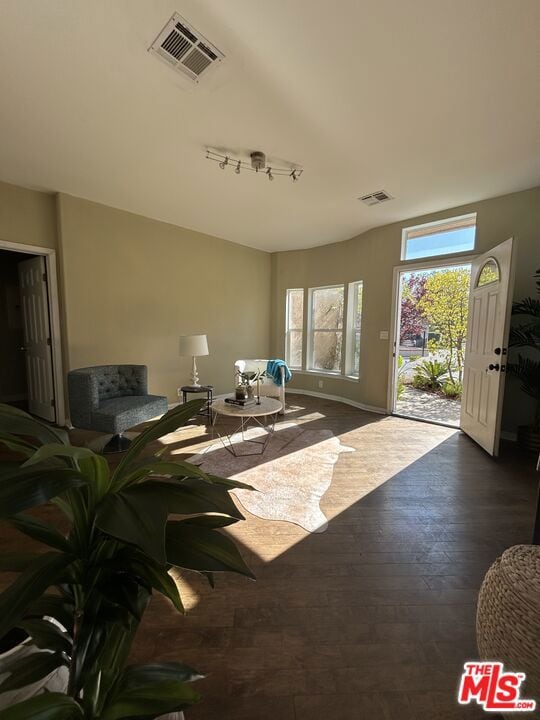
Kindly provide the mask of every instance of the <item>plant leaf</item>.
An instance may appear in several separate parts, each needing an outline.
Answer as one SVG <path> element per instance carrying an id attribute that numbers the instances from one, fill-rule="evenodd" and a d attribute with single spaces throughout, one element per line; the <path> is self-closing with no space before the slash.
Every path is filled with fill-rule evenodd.
<path id="1" fill-rule="evenodd" d="M 30 606 L 34 602 L 44 593 L 47 588 L 56 583 L 73 561 L 73 557 L 64 553 L 50 552 L 40 555 L 0 596 L 0 638 L 4 635 L 7 631 L 18 624 Z"/>
<path id="2" fill-rule="evenodd" d="M 67 490 L 81 486 L 84 482 L 83 476 L 77 471 L 71 468 L 39 468 L 31 467 L 22 469 L 18 468 L 12 472 L 3 473 L 0 482 L 0 518 L 5 518 L 44 503 Z"/>
<path id="3" fill-rule="evenodd" d="M 151 425 L 135 439 L 119 464 L 113 476 L 113 483 L 121 481 L 128 469 L 148 444 L 177 429 L 185 424 L 198 413 L 206 402 L 204 399 L 195 399 L 171 409 L 159 420 Z"/>
<path id="4" fill-rule="evenodd" d="M 512 315 L 530 315 L 536 317 L 540 317 L 540 299 L 536 299 L 531 297 L 527 297 L 521 301 L 513 303 L 512 310 Z"/>
<path id="5" fill-rule="evenodd" d="M 162 476 L 166 476 L 174 478 L 184 477 L 199 478 L 205 480 L 206 482 L 210 482 L 209 476 L 197 466 L 185 461 L 175 460 L 173 461 L 163 461 L 158 464 L 154 464 L 149 467 L 149 475 Z"/>
<path id="6" fill-rule="evenodd" d="M 57 668 L 62 665 L 67 665 L 67 661 L 60 653 L 42 652 L 36 652 L 19 659 L 2 669 L 2 672 L 9 672 L 9 676 L 0 684 L 0 693 L 11 691 L 34 683 L 50 674 Z"/>
<path id="7" fill-rule="evenodd" d="M 80 469 L 87 480 L 90 502 L 92 507 L 100 501 L 108 491 L 110 484 L 110 480 L 109 467 L 107 461 L 104 457 L 91 453 L 91 455 L 80 459 L 79 464 Z"/>
<path id="8" fill-rule="evenodd" d="M 187 462 L 174 460 L 175 461 L 165 461 L 155 458 L 151 463 L 147 463 L 139 467 L 135 471 L 124 477 L 122 482 L 121 487 L 126 487 L 145 478 L 160 477 L 183 478 L 189 477 L 194 478 L 199 478 L 204 480 L 210 482 L 209 476 L 197 466 Z M 119 484 L 117 484 L 115 489 L 119 489 Z"/>
<path id="9" fill-rule="evenodd" d="M 103 578 L 103 583 L 98 584 L 98 588 L 108 602 L 115 604 L 126 610 L 140 622 L 146 606 L 139 603 L 138 595 L 139 585 L 136 579 L 126 572 L 123 572 L 112 576 Z"/>
<path id="10" fill-rule="evenodd" d="M 0 720 L 82 720 L 83 716 L 82 710 L 76 701 L 72 698 L 62 693 L 47 693 L 30 698 L 10 707 L 0 710 Z"/>
<path id="11" fill-rule="evenodd" d="M 27 617 L 52 617 L 64 627 L 72 635 L 73 625 L 74 606 L 66 598 L 55 595 L 44 595 L 28 607 Z"/>
<path id="12" fill-rule="evenodd" d="M 214 483 L 210 484 L 198 478 L 187 478 L 181 483 L 166 481 L 150 480 L 142 483 L 140 487 L 151 488 L 152 493 L 160 493 L 167 497 L 168 514 L 197 515 L 203 513 L 217 513 L 229 516 L 238 520 L 244 520 L 243 516 L 234 503 L 226 488 Z"/>
<path id="13" fill-rule="evenodd" d="M 186 525 L 191 525 L 213 529 L 226 527 L 237 522 L 237 519 L 224 515 L 209 515 L 205 514 L 192 517 L 186 519 L 180 522 Z"/>
<path id="14" fill-rule="evenodd" d="M 258 491 L 253 486 L 239 481 L 221 477 L 213 475 L 209 475 L 210 480 L 214 483 L 218 484 L 230 489 L 238 488 L 239 489 L 244 489 L 254 491 Z"/>
<path id="15" fill-rule="evenodd" d="M 68 445 L 69 441 L 68 435 L 65 430 L 44 423 L 36 419 L 27 413 L 12 406 L 4 404 L 0 404 L 0 431 L 20 435 L 36 438 L 44 444 L 51 443 L 60 443 Z"/>
<path id="16" fill-rule="evenodd" d="M 11 450 L 22 454 L 29 458 L 34 453 L 37 447 L 25 441 L 10 433 L 0 432 L 0 442 Z"/>
<path id="17" fill-rule="evenodd" d="M 118 682 L 118 690 L 121 691 L 138 687 L 142 687 L 158 682 L 169 681 L 192 682 L 203 678 L 204 676 L 192 668 L 186 665 L 174 662 L 163 662 L 162 663 L 136 664 L 127 666 L 122 673 Z"/>
<path id="18" fill-rule="evenodd" d="M 138 718 L 155 718 L 159 715 L 185 709 L 200 700 L 200 695 L 186 683 L 178 681 L 164 681 L 150 684 L 126 690 L 118 695 L 104 710 L 100 720 L 124 720 Z"/>
<path id="19" fill-rule="evenodd" d="M 215 580 L 212 572 L 199 571 L 201 575 L 202 575 L 207 578 L 208 583 L 213 590 L 215 587 Z"/>
<path id="20" fill-rule="evenodd" d="M 519 354 L 517 363 L 510 363 L 506 369 L 521 381 L 521 390 L 535 399 L 540 399 L 540 361 L 534 360 L 530 358 L 526 358 Z"/>
<path id="21" fill-rule="evenodd" d="M 111 536 L 140 547 L 145 553 L 160 562 L 165 563 L 164 537 L 167 514 L 167 499 L 163 493 L 152 492 L 152 488 L 144 484 L 130 487 L 113 494 L 108 494 L 98 508 L 96 515 L 96 524 L 99 529 Z"/>
<path id="22" fill-rule="evenodd" d="M 80 459 L 95 455 L 92 451 L 83 447 L 79 447 L 57 443 L 49 443 L 38 448 L 32 456 L 24 463 L 23 467 L 37 464 L 52 458 L 64 458 L 73 461 L 76 465 Z"/>
<path id="23" fill-rule="evenodd" d="M 9 521 L 15 528 L 33 539 L 60 550 L 69 552 L 71 548 L 69 541 L 50 524 L 39 519 L 22 514 L 18 514 L 9 518 Z"/>
<path id="24" fill-rule="evenodd" d="M 255 580 L 254 575 L 245 563 L 238 549 L 232 540 L 218 531 L 191 523 L 187 520 L 167 522 L 166 535 L 167 561 L 173 565 L 192 570 L 205 572 L 232 571 L 246 576 Z"/>
<path id="25" fill-rule="evenodd" d="M 52 650 L 70 656 L 72 651 L 72 641 L 70 637 L 58 627 L 48 620 L 35 618 L 36 619 L 26 619 L 18 623 L 18 627 L 22 628 L 32 638 L 33 642 L 38 648 Z"/>
<path id="26" fill-rule="evenodd" d="M 168 573 L 166 567 L 156 563 L 153 559 L 142 555 L 136 556 L 131 563 L 130 567 L 149 587 L 153 588 L 171 600 L 175 608 L 180 612 L 184 613 L 184 607 L 179 592 L 178 588 L 174 580 Z"/>
<path id="27" fill-rule="evenodd" d="M 165 523 L 169 514 L 196 514 L 210 512 L 220 513 L 238 519 L 244 519 L 225 488 L 207 482 L 199 478 L 186 478 L 181 484 L 168 481 L 150 480 L 127 487 L 116 493 L 107 495 L 97 510 L 96 524 L 105 533 L 141 548 L 145 553 L 164 565 L 165 562 Z"/>

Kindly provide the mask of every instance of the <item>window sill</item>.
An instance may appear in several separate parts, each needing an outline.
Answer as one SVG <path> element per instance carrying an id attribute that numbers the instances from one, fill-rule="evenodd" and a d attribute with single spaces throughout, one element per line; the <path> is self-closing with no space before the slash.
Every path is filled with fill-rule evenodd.
<path id="1" fill-rule="evenodd" d="M 300 375 L 312 376 L 316 376 L 339 379 L 344 380 L 351 382 L 358 382 L 360 378 L 359 376 L 349 375 L 344 375 L 340 373 L 328 372 L 321 371 L 317 370 L 295 370 L 292 368 L 290 369 L 293 370 L 293 374 Z"/>

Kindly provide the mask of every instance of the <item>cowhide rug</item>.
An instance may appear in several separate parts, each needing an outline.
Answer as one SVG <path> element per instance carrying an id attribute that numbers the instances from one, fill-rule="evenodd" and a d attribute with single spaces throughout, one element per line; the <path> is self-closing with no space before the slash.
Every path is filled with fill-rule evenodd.
<path id="1" fill-rule="evenodd" d="M 256 488 L 256 492 L 240 489 L 232 490 L 246 510 L 263 519 L 287 521 L 298 525 L 310 532 L 325 532 L 328 522 L 319 505 L 321 499 L 331 483 L 335 465 L 341 452 L 354 452 L 353 448 L 347 447 L 328 429 L 309 430 L 290 422 L 277 425 L 264 454 L 233 456 L 219 440 L 197 455 L 190 458 L 190 462 L 199 465 L 206 472 L 245 482 Z M 238 453 L 251 453 L 256 446 L 237 435 L 232 439 Z M 263 439 L 263 431 L 258 428 L 246 430 L 245 439 Z"/>

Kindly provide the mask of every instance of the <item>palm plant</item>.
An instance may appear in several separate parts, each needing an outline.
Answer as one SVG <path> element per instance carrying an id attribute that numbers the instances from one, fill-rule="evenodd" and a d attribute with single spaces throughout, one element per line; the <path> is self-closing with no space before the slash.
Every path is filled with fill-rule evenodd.
<path id="1" fill-rule="evenodd" d="M 429 390 L 433 391 L 438 390 L 442 387 L 442 379 L 448 372 L 448 364 L 435 360 L 429 360 L 425 359 L 415 367 L 415 374 L 413 378 L 413 384 L 416 388 Z"/>
<path id="2" fill-rule="evenodd" d="M 512 314 L 529 320 L 512 326 L 510 333 L 510 346 L 518 348 L 528 348 L 533 351 L 540 351 L 540 298 L 529 297 L 513 304 Z M 540 432 L 540 360 L 525 356 L 519 353 L 517 362 L 508 364 L 508 369 L 521 383 L 521 389 L 535 401 L 535 408 L 532 426 L 532 432 Z M 535 272 L 537 294 L 540 295 L 540 269 Z"/>
<path id="3" fill-rule="evenodd" d="M 233 487 L 251 488 L 244 484 L 207 474 L 187 462 L 163 460 L 160 454 L 142 458 L 145 446 L 183 425 L 200 410 L 205 401 L 195 400 L 169 411 L 163 418 L 144 431 L 132 444 L 113 473 L 104 458 L 84 448 L 70 446 L 65 431 L 43 424 L 20 410 L 0 404 L 0 442 L 23 459 L 0 465 L 0 517 L 24 534 L 48 547 L 46 552 L 5 554 L 0 558 L 1 569 L 20 573 L 12 585 L 0 595 L 0 638 L 14 628 L 22 628 L 38 648 L 46 650 L 14 662 L 0 687 L 0 693 L 34 683 L 64 664 L 69 670 L 69 683 L 65 693 L 50 692 L 31 698 L 0 712 L 1 720 L 84 718 L 90 720 L 153 719 L 162 714 L 184 709 L 200 699 L 190 682 L 202 676 L 181 663 L 126 664 L 134 636 L 153 591 L 165 595 L 179 612 L 184 612 L 178 587 L 169 571 L 179 567 L 204 574 L 213 585 L 213 572 L 232 571 L 253 578 L 234 543 L 219 530 L 244 518 L 228 493 Z M 52 524 L 26 512 L 51 500 L 65 516 L 70 531 L 62 533 Z"/>

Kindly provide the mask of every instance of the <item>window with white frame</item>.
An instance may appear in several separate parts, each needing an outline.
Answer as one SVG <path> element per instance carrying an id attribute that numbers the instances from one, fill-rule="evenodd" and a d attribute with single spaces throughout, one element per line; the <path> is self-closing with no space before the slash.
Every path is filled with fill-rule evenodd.
<path id="1" fill-rule="evenodd" d="M 411 260 L 459 253 L 474 250 L 476 230 L 476 212 L 463 216 L 424 224 L 403 229 L 402 234 L 402 245 L 401 260 Z"/>
<path id="2" fill-rule="evenodd" d="M 363 294 L 363 281 L 358 281 L 349 284 L 348 289 L 347 332 L 347 341 L 345 371 L 347 375 L 354 377 L 359 377 L 362 310 Z"/>
<path id="3" fill-rule="evenodd" d="M 344 285 L 315 288 L 310 290 L 308 324 L 308 370 L 336 373 L 341 373 L 342 357 L 343 325 Z"/>
<path id="4" fill-rule="evenodd" d="M 296 288 L 286 290 L 286 322 L 285 351 L 286 361 L 289 366 L 294 369 L 302 369 L 303 331 L 304 297 L 304 290 Z"/>

